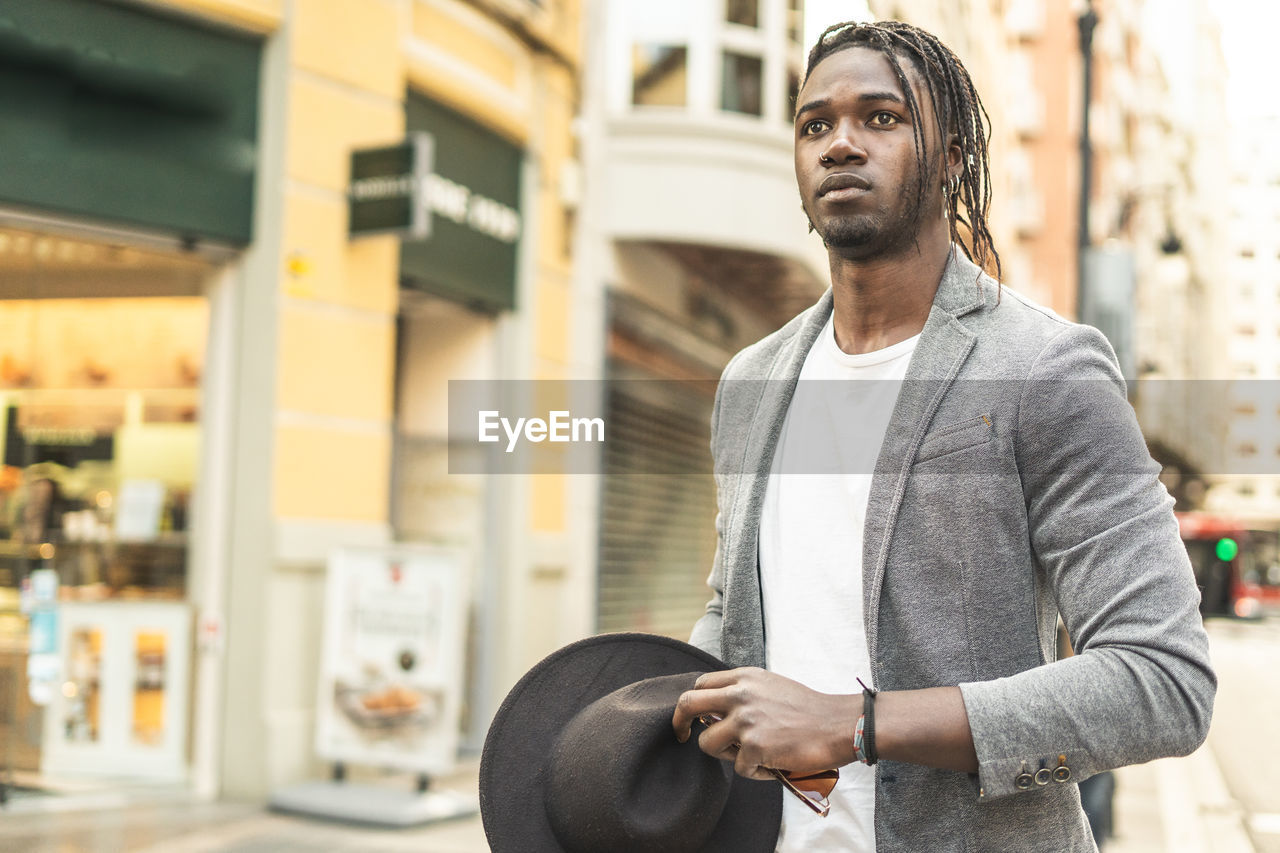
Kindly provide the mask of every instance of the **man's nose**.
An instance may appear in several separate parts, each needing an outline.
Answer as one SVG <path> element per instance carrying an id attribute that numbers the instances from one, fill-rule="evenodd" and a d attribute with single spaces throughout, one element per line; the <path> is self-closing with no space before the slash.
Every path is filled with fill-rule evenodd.
<path id="1" fill-rule="evenodd" d="M 830 162 L 835 163 L 864 162 L 866 158 L 866 152 L 854 135 L 850 130 L 839 129 L 831 135 L 827 148 L 823 153 L 823 159 Z"/>

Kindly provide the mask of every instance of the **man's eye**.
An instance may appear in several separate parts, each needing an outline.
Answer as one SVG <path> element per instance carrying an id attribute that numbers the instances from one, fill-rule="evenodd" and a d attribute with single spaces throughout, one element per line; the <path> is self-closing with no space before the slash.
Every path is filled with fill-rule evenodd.
<path id="1" fill-rule="evenodd" d="M 898 123 L 899 120 L 897 116 L 889 112 L 881 111 L 876 113 L 872 117 L 872 123 L 878 126 L 891 126 Z"/>
<path id="2" fill-rule="evenodd" d="M 823 120 L 813 120 L 802 126 L 802 135 L 810 135 L 821 132 L 827 128 L 828 124 Z"/>

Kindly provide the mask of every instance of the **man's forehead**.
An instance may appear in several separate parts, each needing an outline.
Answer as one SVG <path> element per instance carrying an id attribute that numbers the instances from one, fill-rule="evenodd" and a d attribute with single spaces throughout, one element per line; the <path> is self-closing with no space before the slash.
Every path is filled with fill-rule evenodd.
<path id="1" fill-rule="evenodd" d="M 901 84 L 886 52 L 876 47 L 860 44 L 839 47 L 818 62 L 806 79 L 801 91 L 811 100 L 814 92 L 840 86 L 850 86 L 861 90 L 891 92 L 901 98 L 905 97 Z M 927 98 L 927 91 L 913 61 L 899 54 L 894 54 L 899 66 L 910 83 L 918 99 Z"/>

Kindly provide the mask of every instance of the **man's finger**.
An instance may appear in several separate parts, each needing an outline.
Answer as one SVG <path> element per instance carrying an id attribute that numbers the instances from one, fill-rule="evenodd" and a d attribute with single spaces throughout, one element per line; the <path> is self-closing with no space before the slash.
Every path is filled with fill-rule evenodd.
<path id="1" fill-rule="evenodd" d="M 744 667 L 737 669 L 707 672 L 700 676 L 694 683 L 694 689 L 718 689 L 736 684 L 743 674 Z"/>
<path id="2" fill-rule="evenodd" d="M 684 693 L 679 697 L 673 714 L 672 725 L 678 739 L 682 744 L 688 739 L 692 722 L 700 716 L 707 714 L 725 715 L 729 705 L 724 689 L 694 689 Z"/>
<path id="3" fill-rule="evenodd" d="M 738 734 L 731 718 L 710 725 L 698 735 L 698 746 L 704 753 L 723 760 L 736 760 L 738 749 Z"/>

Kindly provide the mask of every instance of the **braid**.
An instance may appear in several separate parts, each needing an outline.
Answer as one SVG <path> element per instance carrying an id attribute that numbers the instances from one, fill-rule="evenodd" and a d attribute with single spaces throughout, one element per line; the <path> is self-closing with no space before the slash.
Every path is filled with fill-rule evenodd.
<path id="1" fill-rule="evenodd" d="M 921 74 L 934 107 L 932 119 L 944 144 L 948 133 L 955 133 L 965 158 L 958 193 L 944 195 L 949 211 L 951 239 L 981 268 L 991 264 L 998 281 L 1002 267 L 987 222 L 991 193 L 988 145 L 992 122 L 967 71 L 957 55 L 933 35 L 912 25 L 895 20 L 875 23 L 844 22 L 829 26 L 821 35 L 807 57 L 806 80 L 821 60 L 842 49 L 862 46 L 880 51 L 888 60 L 902 88 L 914 128 L 924 127 L 920 106 L 899 59 L 905 54 Z M 924 205 L 927 192 L 928 163 L 923 134 L 916 131 L 917 179 L 915 188 L 918 208 Z M 969 231 L 969 241 L 960 238 L 960 223 Z M 959 213 L 962 202 L 968 218 Z"/>

